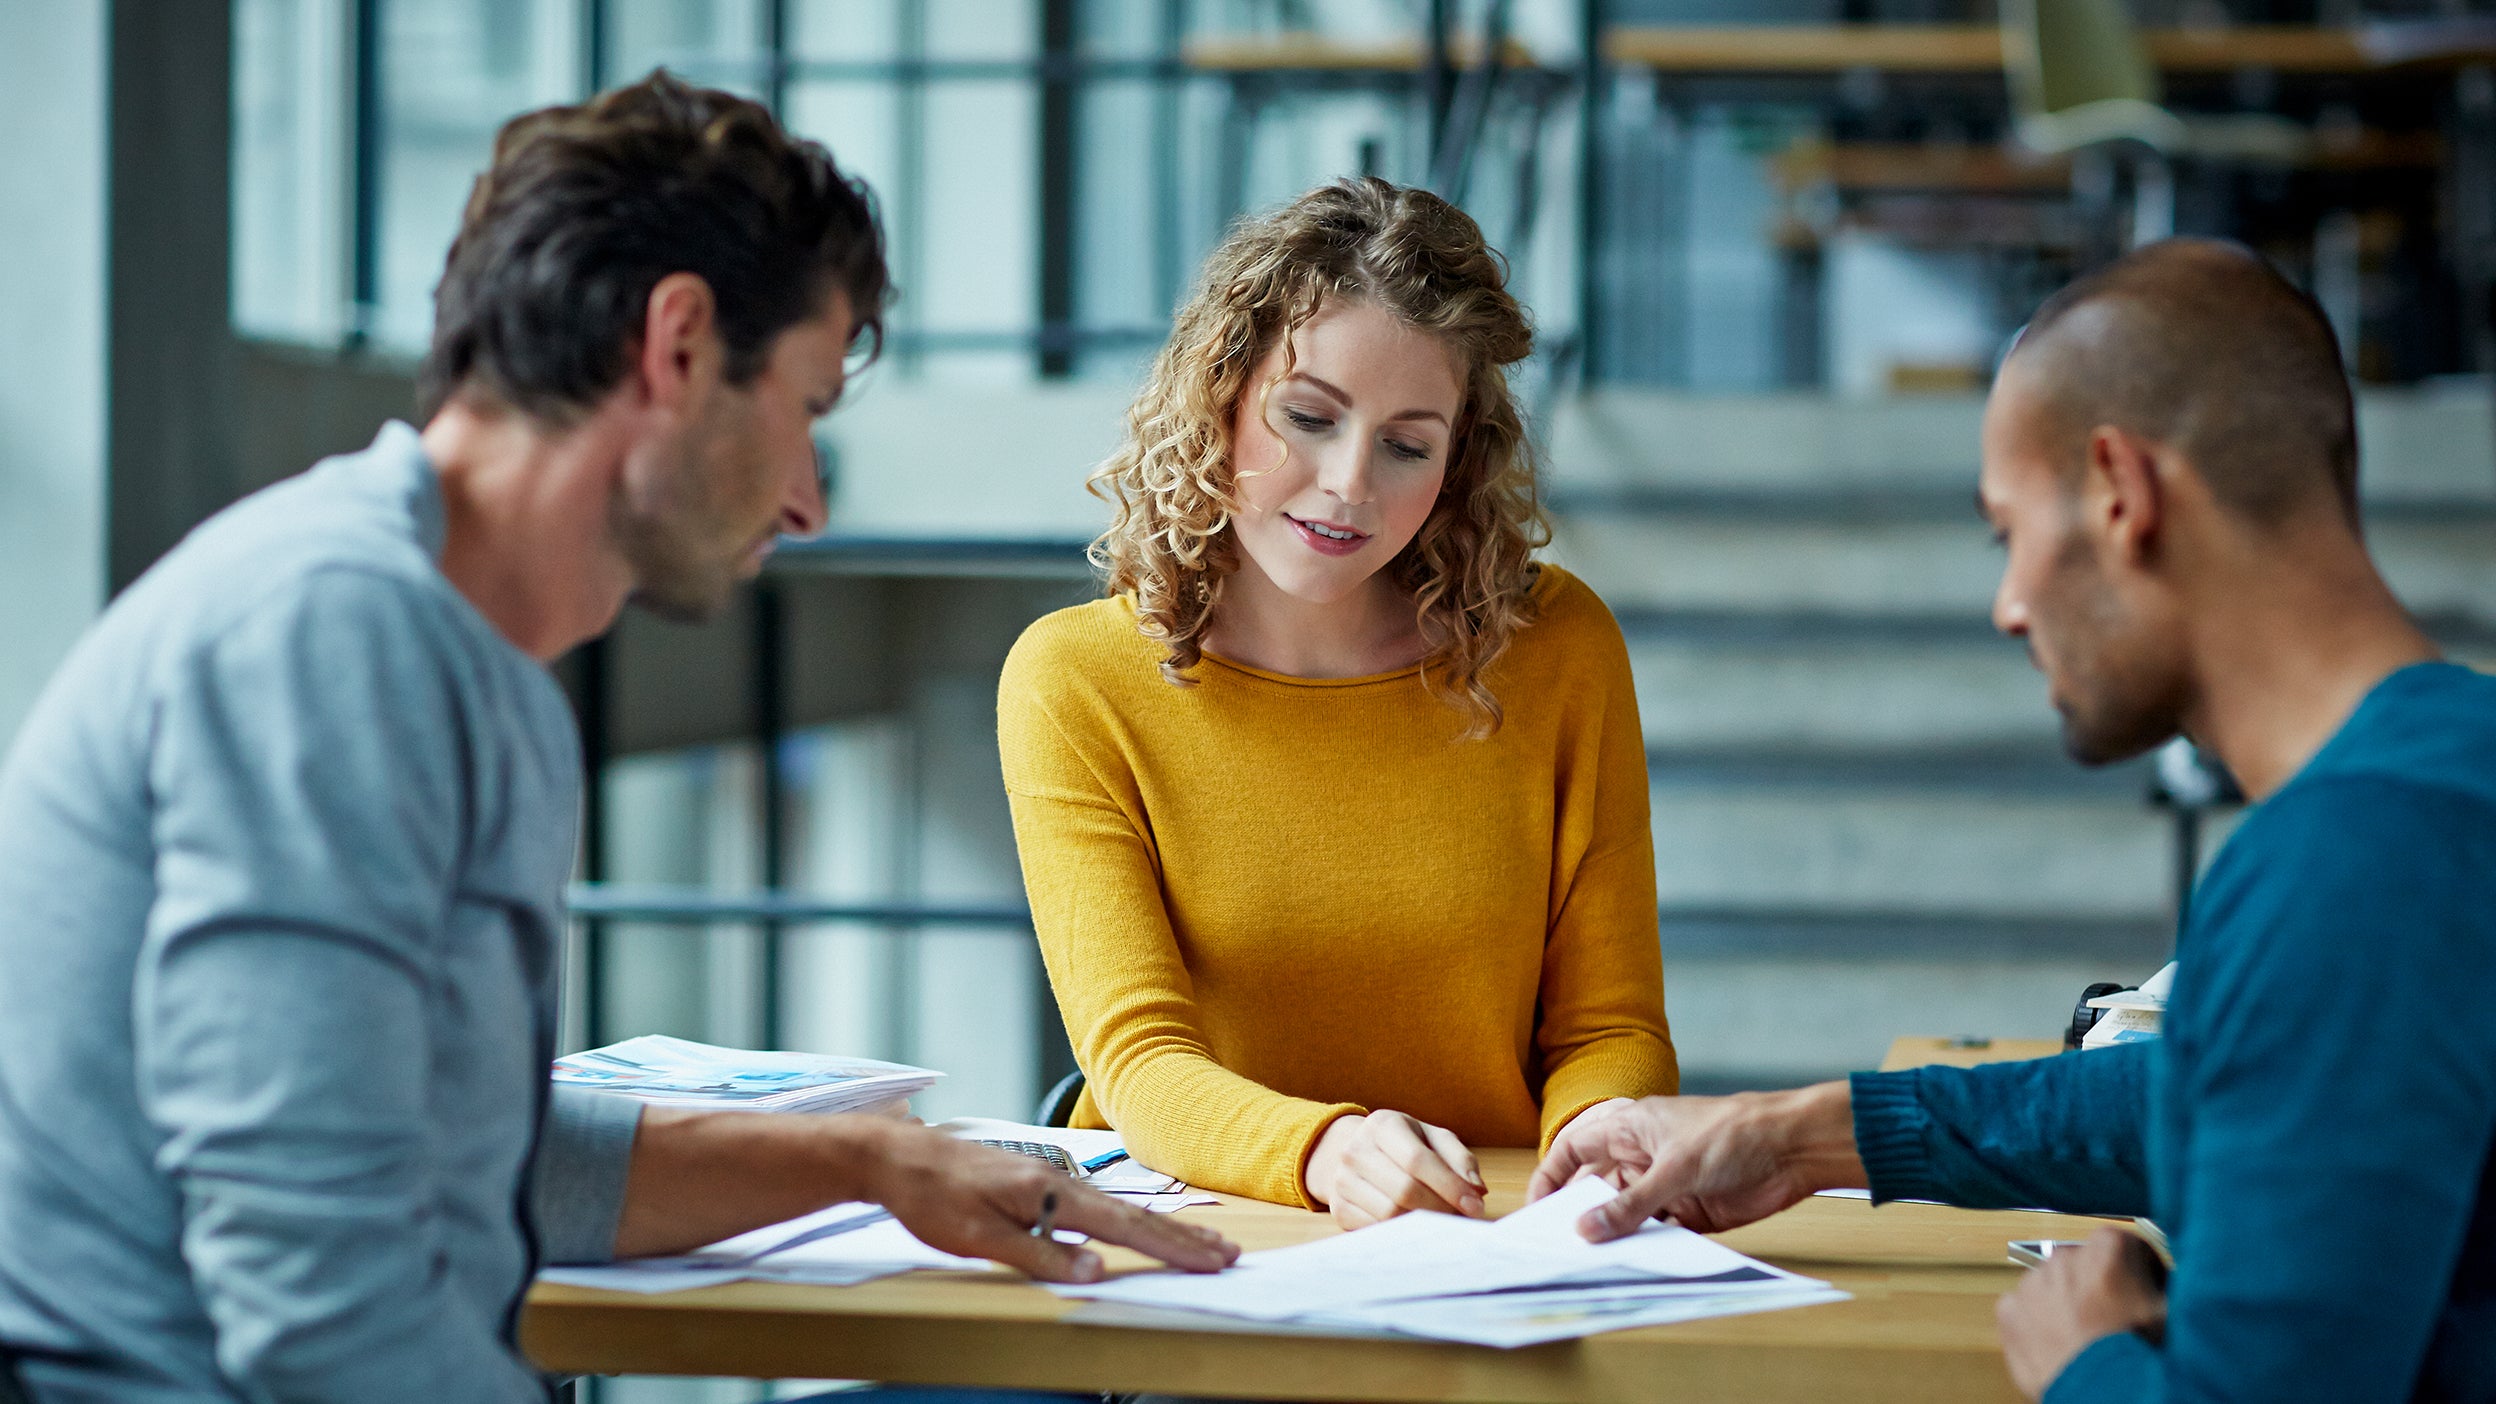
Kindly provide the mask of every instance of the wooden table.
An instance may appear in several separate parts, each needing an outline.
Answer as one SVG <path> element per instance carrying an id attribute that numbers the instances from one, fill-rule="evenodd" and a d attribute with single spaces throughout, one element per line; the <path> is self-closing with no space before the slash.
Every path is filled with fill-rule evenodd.
<path id="1" fill-rule="evenodd" d="M 1164 1329 L 1084 1320 L 1103 1309 L 1060 1299 L 1005 1272 L 976 1276 L 920 1273 L 844 1289 L 744 1283 L 657 1298 L 542 1285 L 532 1292 L 522 1323 L 523 1346 L 542 1367 L 562 1372 L 873 1379 L 902 1383 L 1334 1400 L 1594 1401 L 1854 1401 L 1865 1404 L 2014 1400 L 1998 1351 L 1992 1305 L 2019 1273 L 2004 1257 L 2009 1239 L 2084 1236 L 2063 1216 L 1971 1211 L 1817 1197 L 1775 1218 L 1723 1236 L 1730 1246 L 1850 1291 L 1853 1301 L 1756 1315 L 1631 1330 L 1515 1351 L 1422 1342 L 1285 1336 L 1248 1329 Z M 1221 1206 L 1183 1211 L 1253 1249 L 1283 1246 L 1333 1232 L 1323 1216 L 1229 1197 Z M 1494 1213 L 1517 1208 L 1533 1161 L 1529 1152 L 1490 1150 L 1482 1154 Z M 2054 1044 L 2004 1040 L 1987 1049 L 1939 1049 L 1959 1062 L 2053 1050 Z M 1136 1255 L 1109 1249 L 1113 1269 L 1140 1265 Z M 1926 1040 L 1902 1040 L 1891 1056 L 1912 1058 Z"/>
<path id="2" fill-rule="evenodd" d="M 1912 1037 L 1896 1038 L 1880 1066 L 1885 1071 L 1928 1065 L 1972 1066 L 1985 1063 L 2028 1060 L 2059 1055 L 2065 1048 L 2059 1039 L 1962 1038 Z"/>

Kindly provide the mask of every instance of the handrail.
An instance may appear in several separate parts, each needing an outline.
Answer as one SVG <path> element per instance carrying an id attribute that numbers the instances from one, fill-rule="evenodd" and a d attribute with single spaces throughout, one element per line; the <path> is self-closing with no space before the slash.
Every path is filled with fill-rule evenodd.
<path id="1" fill-rule="evenodd" d="M 575 883 L 566 892 L 570 916 L 583 919 L 685 923 L 757 921 L 775 924 L 842 922 L 908 927 L 977 925 L 1030 929 L 1032 922 L 1028 909 L 1014 905 L 844 901 L 785 891 L 760 890 L 725 894 L 687 885 L 653 884 Z"/>

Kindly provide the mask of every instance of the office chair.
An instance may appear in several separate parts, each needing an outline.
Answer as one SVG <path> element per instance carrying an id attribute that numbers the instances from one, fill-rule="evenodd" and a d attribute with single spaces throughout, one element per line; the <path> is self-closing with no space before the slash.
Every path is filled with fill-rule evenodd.
<path id="1" fill-rule="evenodd" d="M 2137 247 L 2175 233 L 2175 191 L 2172 159 L 2292 166 L 2306 159 L 2312 149 L 2312 135 L 2296 123 L 2272 115 L 2184 116 L 2163 105 L 2158 77 L 2120 0 L 2000 0 L 1999 10 L 2004 62 L 2019 142 L 2040 153 L 2108 157 L 2119 151 L 2128 154 L 2133 198 L 2127 247 Z M 2100 174 L 2093 182 L 2082 163 L 2075 165 L 2075 185 L 2110 185 Z"/>
<path id="2" fill-rule="evenodd" d="M 1084 1074 L 1078 1070 L 1067 1075 L 1054 1085 L 1041 1099 L 1035 1112 L 1034 1125 L 1053 1128 L 1065 1128 L 1071 1126 L 1071 1118 L 1078 1100 L 1086 1084 Z"/>

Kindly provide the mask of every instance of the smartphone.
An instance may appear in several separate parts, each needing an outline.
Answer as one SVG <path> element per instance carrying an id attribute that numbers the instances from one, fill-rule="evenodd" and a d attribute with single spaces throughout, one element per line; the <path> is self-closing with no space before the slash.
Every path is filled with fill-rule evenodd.
<path id="1" fill-rule="evenodd" d="M 2025 1267 L 2040 1266 L 2058 1251 L 2075 1250 L 2083 1246 L 2078 1240 L 2011 1240 L 2008 1245 L 2008 1258 L 2010 1262 Z"/>

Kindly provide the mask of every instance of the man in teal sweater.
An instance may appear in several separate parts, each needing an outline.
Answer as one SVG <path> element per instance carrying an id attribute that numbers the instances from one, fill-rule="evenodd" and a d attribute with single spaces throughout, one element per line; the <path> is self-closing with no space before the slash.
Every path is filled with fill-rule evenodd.
<path id="1" fill-rule="evenodd" d="M 2229 245 L 2173 240 L 2138 252 L 2063 291 L 2041 309 L 2002 370 L 1986 417 L 1980 507 L 2008 552 L 1993 616 L 2045 672 L 2074 757 L 2102 764 L 2185 734 L 2223 759 L 2258 803 L 2202 880 L 2183 930 L 2165 1040 L 2012 1065 L 1875 1074 L 1787 1093 L 1637 1102 L 1572 1124 L 1536 1177 L 1537 1195 L 1591 1169 L 1625 1188 L 1582 1227 L 1600 1239 L 1661 1213 L 1704 1231 L 1734 1227 L 1836 1186 L 1979 1207 L 2027 1206 L 2155 1217 L 2176 1249 L 2170 1277 L 2136 1237 L 2111 1229 L 2032 1273 L 1998 1310 L 2010 1374 L 2024 1393 L 2062 1404 L 2496 1399 L 2496 1017 L 2496 682 L 2443 662 L 2374 570 L 2359 533 L 2352 403 L 2329 329 L 2311 302 L 2248 253 Z"/>

